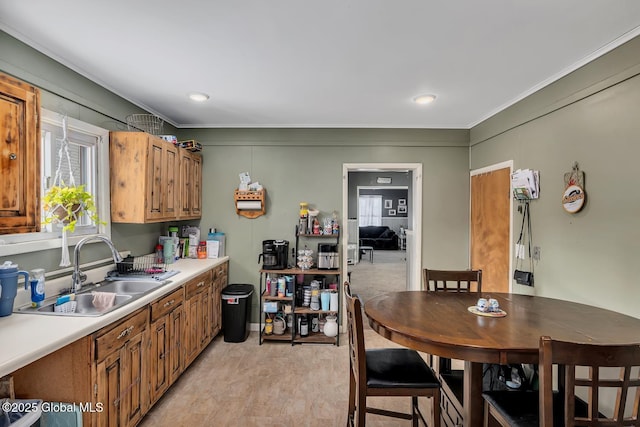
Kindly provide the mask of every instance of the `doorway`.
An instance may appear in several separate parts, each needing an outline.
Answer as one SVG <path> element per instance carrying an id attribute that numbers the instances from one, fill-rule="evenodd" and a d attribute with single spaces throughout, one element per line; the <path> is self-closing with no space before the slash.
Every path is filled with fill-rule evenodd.
<path id="1" fill-rule="evenodd" d="M 406 228 L 403 227 L 403 245 L 407 251 L 398 250 L 392 251 L 376 251 L 374 248 L 373 257 L 374 266 L 377 260 L 392 263 L 397 259 L 403 263 L 403 283 L 395 283 L 393 290 L 420 290 L 421 252 L 422 192 L 422 164 L 396 164 L 368 163 L 366 164 L 343 164 L 343 238 L 342 243 L 343 265 L 348 266 L 349 244 L 359 243 L 357 214 L 353 215 L 354 208 L 357 204 L 358 188 L 349 178 L 355 174 L 367 174 L 371 177 L 375 175 L 375 180 L 368 185 L 363 185 L 359 187 L 380 187 L 382 181 L 388 188 L 397 187 L 398 181 L 394 182 L 393 175 L 398 174 L 405 174 L 408 185 L 399 185 L 406 188 L 407 194 L 406 200 L 401 197 L 394 201 L 389 197 L 388 208 L 384 207 L 385 200 L 383 196 L 383 209 L 389 217 L 389 210 L 394 211 L 396 218 L 398 210 L 397 206 L 403 206 L 401 210 L 406 212 Z M 364 264 L 371 263 L 368 252 L 359 261 Z M 360 259 L 361 252 L 359 247 L 355 255 Z"/>

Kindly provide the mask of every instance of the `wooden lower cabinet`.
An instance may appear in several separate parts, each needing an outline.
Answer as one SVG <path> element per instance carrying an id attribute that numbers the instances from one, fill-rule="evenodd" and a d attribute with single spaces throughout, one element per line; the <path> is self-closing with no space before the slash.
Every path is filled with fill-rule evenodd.
<path id="1" fill-rule="evenodd" d="M 184 331 L 184 324 L 183 289 L 181 288 L 151 304 L 150 349 L 150 404 L 155 403 L 181 374 L 184 366 L 183 361 L 182 343 Z"/>
<path id="2" fill-rule="evenodd" d="M 72 343 L 12 373 L 17 398 L 42 399 L 47 401 L 85 403 L 94 410 L 83 412 L 83 424 L 89 426 L 135 426 L 152 406 L 219 332 L 221 323 L 220 292 L 227 282 L 228 263 L 224 263 L 190 280 L 184 285 L 120 320 Z"/>
<path id="3" fill-rule="evenodd" d="M 185 366 L 188 366 L 199 355 L 202 350 L 209 342 L 211 338 L 211 326 L 212 308 L 211 304 L 212 272 L 208 271 L 199 275 L 185 284 L 185 336 Z"/>
<path id="4" fill-rule="evenodd" d="M 147 383 L 148 379 L 148 309 L 145 307 L 135 312 L 116 324 L 104 328 L 96 333 L 96 351 L 95 374 L 96 393 L 95 400 L 103 405 L 103 412 L 96 412 L 96 422 L 92 425 L 101 426 L 135 426 L 146 412 L 149 404 Z"/>
<path id="5" fill-rule="evenodd" d="M 228 263 L 220 265 L 213 269 L 212 274 L 213 281 L 212 290 L 212 298 L 211 336 L 212 338 L 216 336 L 220 333 L 222 324 L 222 314 L 221 293 L 223 288 L 227 286 L 228 274 Z"/>

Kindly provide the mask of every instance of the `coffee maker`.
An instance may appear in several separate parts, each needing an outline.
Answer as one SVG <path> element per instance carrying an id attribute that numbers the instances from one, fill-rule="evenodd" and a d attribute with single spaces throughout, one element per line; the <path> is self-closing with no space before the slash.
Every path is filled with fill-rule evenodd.
<path id="1" fill-rule="evenodd" d="M 286 240 L 264 240 L 262 252 L 258 258 L 258 264 L 262 258 L 263 265 L 262 269 L 267 270 L 275 270 L 286 269 L 288 266 L 288 248 L 289 242 Z"/>

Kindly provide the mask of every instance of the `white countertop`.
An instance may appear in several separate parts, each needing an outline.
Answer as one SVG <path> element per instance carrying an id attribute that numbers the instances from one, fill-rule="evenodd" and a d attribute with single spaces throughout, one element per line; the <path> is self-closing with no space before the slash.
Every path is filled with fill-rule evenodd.
<path id="1" fill-rule="evenodd" d="M 191 278 L 227 261 L 228 257 L 217 259 L 184 259 L 170 265 L 169 269 L 181 271 L 169 279 L 169 283 L 132 302 L 102 316 L 94 317 L 62 316 L 16 313 L 0 318 L 0 377 L 9 374 L 26 365 L 106 326 L 122 318 L 182 285 Z M 88 271 L 89 281 L 99 282 L 112 267 L 104 267 L 99 269 Z M 48 290 L 63 287 L 62 282 L 69 282 L 69 277 L 46 282 L 45 293 L 49 296 Z M 26 293 L 19 292 L 14 308 L 23 304 Z"/>

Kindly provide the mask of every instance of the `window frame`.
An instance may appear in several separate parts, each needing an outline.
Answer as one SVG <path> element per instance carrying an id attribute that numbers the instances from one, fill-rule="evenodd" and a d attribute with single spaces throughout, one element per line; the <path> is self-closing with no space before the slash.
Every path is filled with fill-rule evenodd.
<path id="1" fill-rule="evenodd" d="M 106 224 L 98 224 L 94 231 L 69 233 L 67 240 L 68 246 L 73 246 L 82 238 L 91 235 L 101 234 L 111 238 L 109 164 L 109 131 L 99 127 L 67 116 L 67 129 L 98 138 L 95 148 L 95 174 L 93 178 L 97 180 L 96 187 L 98 193 L 94 195 L 98 211 L 98 216 Z M 43 230 L 39 232 L 10 234 L 0 235 L 0 256 L 7 256 L 53 249 L 62 247 L 61 231 L 47 232 Z M 61 127 L 63 115 L 59 113 L 42 108 L 39 113 L 41 122 Z M 44 178 L 42 178 L 40 184 L 40 192 L 42 193 Z M 41 197 L 37 208 L 41 209 Z M 41 139 L 36 142 L 41 145 Z"/>

